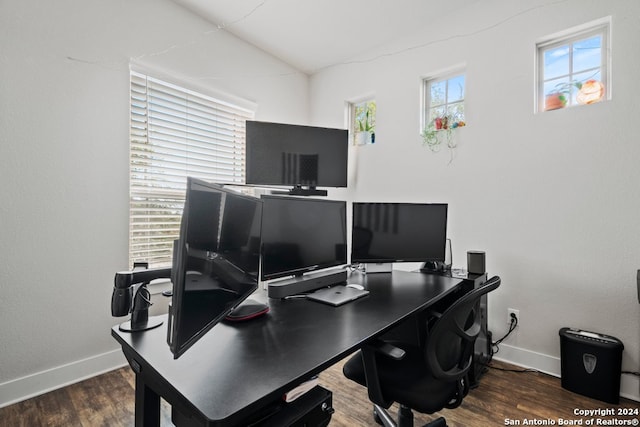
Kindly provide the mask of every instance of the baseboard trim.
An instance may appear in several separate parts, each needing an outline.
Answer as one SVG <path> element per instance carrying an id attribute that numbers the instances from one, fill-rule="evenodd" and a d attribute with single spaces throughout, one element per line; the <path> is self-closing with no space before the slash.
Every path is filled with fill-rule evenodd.
<path id="1" fill-rule="evenodd" d="M 9 381 L 0 384 L 0 408 L 37 396 L 62 387 L 67 386 L 126 365 L 127 363 L 122 351 L 118 349 L 36 373 Z"/>
<path id="2" fill-rule="evenodd" d="M 547 374 L 560 378 L 561 376 L 561 369 L 560 358 L 547 355 L 505 344 L 500 344 L 500 350 L 494 357 L 494 359 L 515 365 L 523 368 L 534 369 Z M 620 396 L 629 399 L 640 402 L 640 378 L 632 375 L 624 374 L 621 377 Z"/>

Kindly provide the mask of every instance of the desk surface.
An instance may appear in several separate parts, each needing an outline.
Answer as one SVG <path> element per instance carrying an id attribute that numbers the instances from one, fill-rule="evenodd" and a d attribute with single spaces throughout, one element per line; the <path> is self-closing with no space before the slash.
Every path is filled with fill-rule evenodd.
<path id="1" fill-rule="evenodd" d="M 366 341 L 388 330 L 404 319 L 452 292 L 462 283 L 460 279 L 410 272 L 395 271 L 365 275 L 353 273 L 349 279 L 350 283 L 359 282 L 371 291 L 368 296 L 344 305 L 336 307 L 302 299 L 280 300 L 269 299 L 270 311 L 267 315 L 244 323 L 230 324 L 218 324 L 178 359 L 174 360 L 166 342 L 166 321 L 161 327 L 140 333 L 127 333 L 119 331 L 117 326 L 112 329 L 112 335 L 122 345 L 123 351 L 132 364 L 140 367 L 137 375 L 157 393 L 171 404 L 211 425 L 234 425 L 269 402 L 277 400 L 288 390 L 312 376 L 321 372 L 357 349 Z M 259 289 L 251 299 L 267 301 L 266 292 Z"/>

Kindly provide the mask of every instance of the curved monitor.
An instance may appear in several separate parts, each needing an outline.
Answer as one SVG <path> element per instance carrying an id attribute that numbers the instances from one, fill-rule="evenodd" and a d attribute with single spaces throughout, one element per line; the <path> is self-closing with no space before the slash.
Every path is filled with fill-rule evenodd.
<path id="1" fill-rule="evenodd" d="M 346 201 L 272 196 L 262 196 L 263 203 L 262 236 L 262 265 L 261 276 L 262 280 L 271 280 L 276 278 L 294 275 L 301 275 L 307 272 L 347 264 L 346 221 Z"/>
<path id="2" fill-rule="evenodd" d="M 445 253 L 447 229 L 447 204 L 391 203 L 371 203 L 353 202 L 353 209 L 351 263 L 376 263 L 445 261 Z"/>
<path id="3" fill-rule="evenodd" d="M 246 184 L 304 187 L 347 187 L 348 133 L 347 129 L 337 129 L 255 121 L 246 121 Z"/>
<path id="4" fill-rule="evenodd" d="M 167 339 L 170 348 L 176 359 L 257 289 L 258 281 L 262 202 L 257 198 L 245 196 L 217 185 L 188 177 L 185 204 L 181 223 L 179 239 L 174 242 L 174 256 L 172 270 L 173 293 L 169 313 L 169 323 Z"/>

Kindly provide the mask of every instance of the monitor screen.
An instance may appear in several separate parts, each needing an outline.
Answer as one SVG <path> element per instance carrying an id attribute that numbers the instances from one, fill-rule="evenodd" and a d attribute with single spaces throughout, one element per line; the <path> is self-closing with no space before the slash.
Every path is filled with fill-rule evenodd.
<path id="1" fill-rule="evenodd" d="M 444 262 L 445 258 L 447 219 L 447 204 L 389 203 L 363 203 L 355 202 L 353 208 L 351 263 L 417 262 L 438 261 Z"/>
<path id="2" fill-rule="evenodd" d="M 300 275 L 306 272 L 346 264 L 347 260 L 346 223 L 346 201 L 270 196 L 263 196 L 262 245 L 262 280 L 269 280 L 285 276 Z"/>
<path id="3" fill-rule="evenodd" d="M 311 188 L 320 187 L 347 187 L 348 130 L 275 123 L 254 121 L 246 121 L 246 183 L 256 185 L 303 186 Z"/>
<path id="4" fill-rule="evenodd" d="M 186 199 L 181 222 L 179 239 L 175 241 L 172 271 L 173 293 L 169 311 L 168 344 L 176 359 L 180 356 L 209 330 L 257 289 L 258 281 L 262 202 L 260 199 L 242 195 L 217 185 L 191 178 L 187 182 Z"/>

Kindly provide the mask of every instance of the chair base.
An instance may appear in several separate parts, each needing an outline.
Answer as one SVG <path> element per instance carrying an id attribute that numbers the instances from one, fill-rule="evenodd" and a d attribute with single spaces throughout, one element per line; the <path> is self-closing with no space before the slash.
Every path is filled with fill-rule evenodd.
<path id="1" fill-rule="evenodd" d="M 398 414 L 398 419 L 397 424 L 385 409 L 378 405 L 374 405 L 373 416 L 377 423 L 385 427 L 414 427 L 414 418 L 411 409 L 405 406 L 401 405 L 400 406 Z M 447 427 L 445 418 L 440 417 L 424 425 L 423 427 Z"/>

